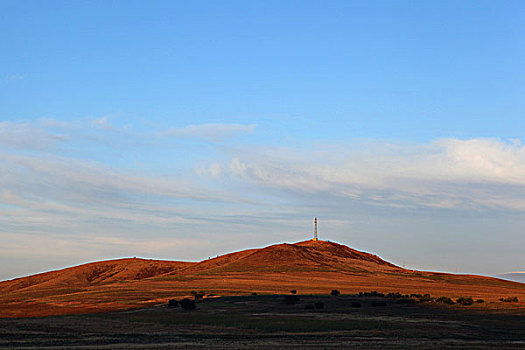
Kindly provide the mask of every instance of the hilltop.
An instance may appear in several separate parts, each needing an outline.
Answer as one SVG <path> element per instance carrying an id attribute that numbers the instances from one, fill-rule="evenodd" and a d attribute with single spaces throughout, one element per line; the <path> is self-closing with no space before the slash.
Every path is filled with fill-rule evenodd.
<path id="1" fill-rule="evenodd" d="M 355 293 L 359 291 L 398 291 L 404 293 L 427 293 L 454 297 L 469 296 L 491 300 L 509 296 L 516 296 L 525 301 L 525 284 L 480 276 L 425 272 L 404 269 L 373 255 L 334 242 L 309 240 L 292 244 L 278 244 L 258 249 L 251 249 L 228 254 L 199 262 L 164 261 L 133 258 L 96 262 L 7 281 L 0 282 L 0 317 L 13 317 L 41 316 L 129 309 L 165 302 L 168 298 L 188 295 L 191 290 L 200 290 L 219 295 L 238 295 L 255 293 L 286 293 L 292 288 L 304 293 L 326 293 L 335 288 L 344 293 Z"/>

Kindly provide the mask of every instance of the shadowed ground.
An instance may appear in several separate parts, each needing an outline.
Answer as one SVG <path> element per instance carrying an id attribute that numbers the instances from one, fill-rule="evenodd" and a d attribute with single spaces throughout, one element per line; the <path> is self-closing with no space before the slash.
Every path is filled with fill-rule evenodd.
<path id="1" fill-rule="evenodd" d="M 290 348 L 368 348 L 373 349 L 388 348 L 399 349 L 452 348 L 456 349 L 525 348 L 525 315 L 506 312 L 489 312 L 472 309 L 468 306 L 447 306 L 435 304 L 423 304 L 401 305 L 389 298 L 347 296 L 315 296 L 299 295 L 300 301 L 294 305 L 284 305 L 282 295 L 259 295 L 208 299 L 198 304 L 196 311 L 160 306 L 136 310 L 98 314 L 26 319 L 0 319 L 0 348 L 29 349 L 33 348 L 104 349 L 121 349 L 125 348 L 146 349 L 224 348 L 282 349 Z M 324 309 L 307 309 L 313 302 L 323 302 Z"/>

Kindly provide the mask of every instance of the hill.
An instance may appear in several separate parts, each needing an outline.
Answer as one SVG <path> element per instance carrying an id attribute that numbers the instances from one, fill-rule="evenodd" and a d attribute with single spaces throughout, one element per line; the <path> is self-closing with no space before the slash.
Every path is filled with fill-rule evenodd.
<path id="1" fill-rule="evenodd" d="M 501 297 L 516 296 L 521 300 L 525 300 L 525 284 L 517 283 L 488 277 L 415 271 L 401 268 L 374 255 L 356 250 L 340 244 L 324 241 L 306 241 L 293 244 L 279 244 L 259 249 L 253 249 L 237 252 L 198 262 L 161 261 L 132 258 L 97 262 L 12 280 L 0 282 L 0 317 L 22 317 L 94 312 L 135 308 L 162 302 L 169 298 L 187 295 L 193 290 L 200 290 L 219 295 L 234 295 L 256 293 L 286 293 L 293 288 L 304 293 L 326 293 L 333 289 L 338 289 L 344 293 L 355 293 L 361 291 L 393 292 L 444 295 L 453 297 L 468 296 L 496 301 Z M 518 303 L 515 307 L 522 307 L 522 303 Z"/>
<path id="2" fill-rule="evenodd" d="M 518 282 L 525 283 L 525 272 L 507 272 L 509 273 L 504 273 L 495 275 L 495 277 L 507 280 L 514 281 Z"/>

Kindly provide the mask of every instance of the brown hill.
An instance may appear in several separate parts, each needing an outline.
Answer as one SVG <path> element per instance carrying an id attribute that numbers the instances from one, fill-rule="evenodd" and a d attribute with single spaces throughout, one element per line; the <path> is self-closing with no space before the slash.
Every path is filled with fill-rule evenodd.
<path id="1" fill-rule="evenodd" d="M 184 262 L 160 261 L 132 258 L 122 259 L 90 263 L 57 271 L 53 271 L 16 279 L 0 283 L 0 292 L 5 293 L 22 290 L 26 291 L 57 288 L 78 288 L 117 282 L 140 280 L 168 273 L 175 273 L 195 263 Z"/>
<path id="2" fill-rule="evenodd" d="M 260 249 L 245 250 L 194 263 L 135 259 L 123 259 L 91 263 L 56 271 L 0 282 L 0 317 L 20 317 L 92 312 L 134 308 L 161 302 L 169 298 L 187 295 L 193 290 L 204 290 L 208 293 L 227 295 L 252 293 L 285 293 L 294 288 L 303 293 L 326 293 L 335 288 L 347 293 L 376 290 L 382 292 L 398 291 L 402 293 L 429 293 L 436 296 L 445 295 L 453 297 L 468 296 L 497 301 L 500 297 L 517 296 L 521 300 L 525 300 L 525 284 L 510 282 L 487 277 L 414 271 L 401 268 L 368 253 L 358 251 L 337 243 L 310 240 L 293 244 L 279 244 Z M 512 307 L 523 307 L 522 302 Z"/>

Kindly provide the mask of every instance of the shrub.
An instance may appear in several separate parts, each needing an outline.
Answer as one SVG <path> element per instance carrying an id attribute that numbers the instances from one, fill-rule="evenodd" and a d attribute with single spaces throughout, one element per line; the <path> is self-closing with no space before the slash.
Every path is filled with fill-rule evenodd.
<path id="1" fill-rule="evenodd" d="M 257 293 L 256 292 L 252 292 L 251 295 L 253 296 L 257 296 Z"/>
<path id="2" fill-rule="evenodd" d="M 294 289 L 290 291 L 290 293 L 295 295 L 295 294 L 298 292 Z"/>
<path id="3" fill-rule="evenodd" d="M 330 294 L 333 296 L 337 296 L 341 294 L 340 293 L 339 290 L 333 289 L 335 290 L 332 290 Z"/>
<path id="4" fill-rule="evenodd" d="M 519 301 L 517 297 L 508 297 L 504 299 L 503 298 L 499 299 L 504 302 L 517 302 Z"/>
<path id="5" fill-rule="evenodd" d="M 470 297 L 461 297 L 456 300 L 456 301 L 458 304 L 466 306 L 474 304 L 473 303 L 473 299 Z"/>
<path id="6" fill-rule="evenodd" d="M 437 298 L 435 301 L 439 303 L 442 303 L 450 305 L 454 304 L 454 302 L 451 298 L 447 297 L 439 297 L 441 298 Z"/>
<path id="7" fill-rule="evenodd" d="M 178 301 L 174 299 L 170 299 L 168 302 L 168 307 L 174 308 L 175 306 L 175 308 L 178 307 Z"/>
<path id="8" fill-rule="evenodd" d="M 428 302 L 433 300 L 433 299 L 430 294 L 425 294 L 421 296 L 420 295 L 419 300 L 421 302 Z"/>
<path id="9" fill-rule="evenodd" d="M 359 294 L 359 297 L 363 297 L 363 292 L 359 292 L 358 296 Z"/>
<path id="10" fill-rule="evenodd" d="M 404 297 L 395 301 L 396 304 L 414 304 L 415 302 L 415 300 L 409 297 Z"/>
<path id="11" fill-rule="evenodd" d="M 484 303 L 484 300 L 482 299 L 478 299 L 477 298 L 476 303 Z"/>
<path id="12" fill-rule="evenodd" d="M 299 298 L 295 295 L 286 295 L 284 298 L 283 302 L 288 305 L 293 305 L 299 302 Z"/>
<path id="13" fill-rule="evenodd" d="M 351 307 L 357 308 L 361 307 L 361 303 L 357 302 L 352 302 L 351 305 Z"/>
<path id="14" fill-rule="evenodd" d="M 183 309 L 190 310 L 192 310 L 196 308 L 196 304 L 195 301 L 192 300 L 187 298 L 185 298 L 181 300 L 180 299 L 179 303 Z"/>
<path id="15" fill-rule="evenodd" d="M 397 298 L 401 298 L 404 296 L 398 292 L 391 292 L 387 294 L 387 297 L 397 299 Z"/>
<path id="16" fill-rule="evenodd" d="M 197 301 L 203 299 L 203 298 L 205 294 L 197 293 L 198 294 L 194 294 L 194 300 Z"/>
<path id="17" fill-rule="evenodd" d="M 374 301 L 370 304 L 374 307 L 383 307 L 387 305 L 386 302 L 382 301 Z"/>
<path id="18" fill-rule="evenodd" d="M 324 307 L 324 303 L 322 302 L 315 302 L 314 305 L 315 309 L 323 309 Z"/>

